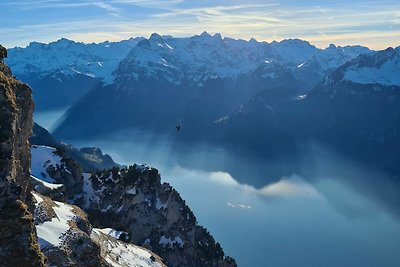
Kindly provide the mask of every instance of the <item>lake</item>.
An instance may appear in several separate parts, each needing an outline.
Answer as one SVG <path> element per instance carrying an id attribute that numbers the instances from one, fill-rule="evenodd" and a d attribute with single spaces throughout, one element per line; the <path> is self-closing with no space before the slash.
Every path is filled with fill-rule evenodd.
<path id="1" fill-rule="evenodd" d="M 318 173 L 313 179 L 295 174 L 277 179 L 268 178 L 266 170 L 270 164 L 247 159 L 245 155 L 233 155 L 221 148 L 203 144 L 188 146 L 175 143 L 173 136 L 163 136 L 130 130 L 121 132 L 113 136 L 89 140 L 66 140 L 77 147 L 88 146 L 96 146 L 112 156 L 120 164 L 145 163 L 158 169 L 164 182 L 168 182 L 177 189 L 195 214 L 200 224 L 206 227 L 221 245 L 226 253 L 236 259 L 239 266 L 306 267 L 389 267 L 400 266 L 400 225 L 398 206 L 400 196 L 398 188 L 385 179 L 369 179 L 369 173 L 363 173 L 362 166 L 348 166 L 347 161 L 335 159 L 329 164 L 317 164 Z M 263 180 L 267 181 L 264 185 L 255 187 Z M 238 180 L 236 174 L 242 176 Z"/>
<path id="2" fill-rule="evenodd" d="M 366 190 L 356 191 L 353 185 L 336 177 L 322 176 L 318 179 L 309 180 L 295 175 L 284 177 L 279 181 L 257 188 L 251 185 L 252 178 L 258 181 L 266 174 L 256 161 L 252 167 L 247 160 L 231 155 L 222 149 L 202 145 L 189 148 L 173 144 L 167 138 L 135 131 L 129 133 L 102 139 L 86 141 L 70 141 L 75 145 L 80 146 L 91 145 L 100 147 L 121 164 L 144 163 L 156 167 L 161 173 L 163 181 L 168 182 L 175 187 L 193 210 L 201 225 L 207 227 L 217 240 L 220 241 L 227 254 L 234 257 L 240 266 L 333 266 L 400 266 L 400 256 L 398 252 L 400 245 L 400 222 L 395 214 L 378 202 L 373 194 L 369 195 Z M 248 184 L 238 183 L 232 173 L 226 172 L 224 166 L 244 167 L 244 171 L 249 170 Z M 253 178 L 256 174 L 259 169 L 259 177 Z M 222 170 L 217 170 L 219 162 Z"/>

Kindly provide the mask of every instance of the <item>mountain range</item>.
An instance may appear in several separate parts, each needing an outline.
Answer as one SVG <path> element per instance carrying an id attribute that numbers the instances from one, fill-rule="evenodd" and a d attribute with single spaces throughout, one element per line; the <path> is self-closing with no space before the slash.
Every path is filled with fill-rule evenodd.
<path id="1" fill-rule="evenodd" d="M 48 77 L 50 73 L 62 73 L 69 69 L 75 70 L 70 79 L 60 79 L 64 85 L 51 87 L 53 93 L 79 91 L 79 95 L 66 104 L 64 100 L 53 96 L 53 102 L 71 106 L 65 115 L 65 120 L 53 133 L 60 139 L 78 139 L 115 133 L 121 129 L 133 128 L 160 133 L 171 133 L 179 123 L 183 130 L 176 138 L 180 142 L 214 142 L 225 145 L 235 151 L 245 151 L 266 158 L 290 158 L 293 166 L 289 168 L 285 165 L 276 175 L 289 174 L 298 168 L 297 163 L 308 150 L 311 143 L 322 143 L 343 154 L 374 166 L 386 167 L 397 175 L 398 170 L 394 156 L 389 163 L 385 158 L 387 154 L 398 153 L 396 148 L 397 140 L 399 80 L 400 68 L 399 62 L 400 48 L 389 48 L 383 51 L 374 51 L 362 46 L 330 46 L 324 49 L 320 49 L 303 40 L 293 39 L 270 43 L 253 40 L 238 40 L 205 33 L 187 38 L 177 38 L 152 34 L 150 38 L 136 38 L 118 43 L 83 44 L 63 39 L 47 45 L 34 43 L 25 48 L 10 49 L 10 55 L 15 55 L 8 63 L 16 67 L 16 77 Z M 34 97 L 49 96 L 43 88 L 33 86 Z M 99 62 L 106 67 L 100 71 L 92 66 L 90 62 Z M 79 86 L 71 85 L 83 77 L 91 81 L 89 85 L 79 81 Z M 55 52 L 68 46 L 72 52 Z M 38 109 L 46 109 L 51 105 L 43 106 L 38 103 Z M 107 49 L 120 51 L 107 53 Z M 56 51 L 47 55 L 46 50 Z M 91 49 L 100 52 L 85 52 Z M 51 61 L 66 63 L 56 64 Z"/>
<path id="2" fill-rule="evenodd" d="M 300 89 L 308 89 L 327 74 L 346 62 L 360 54 L 369 52 L 368 48 L 357 46 L 336 47 L 332 45 L 325 49 L 319 49 L 305 41 L 296 39 L 269 43 L 257 41 L 253 39 L 249 41 L 223 38 L 218 33 L 212 36 L 205 32 L 199 35 L 188 38 L 176 38 L 154 34 L 149 39 L 143 38 L 133 38 L 124 41 L 87 44 L 75 42 L 64 38 L 48 44 L 33 42 L 25 48 L 17 48 L 9 49 L 10 56 L 7 62 L 13 70 L 15 75 L 32 86 L 37 109 L 42 110 L 71 105 L 94 87 L 99 86 L 98 81 L 103 85 L 126 84 L 127 80 L 135 83 L 155 77 L 158 82 L 164 82 L 177 86 L 191 86 L 202 88 L 204 82 L 215 79 L 226 79 L 234 80 L 241 76 L 256 75 L 263 79 L 270 79 L 274 80 L 282 76 L 286 71 L 290 71 L 293 78 L 302 81 Z"/>
<path id="3" fill-rule="evenodd" d="M 161 183 L 161 176 L 156 169 L 143 165 L 121 166 L 115 163 L 109 155 L 103 155 L 100 149 L 92 148 L 77 149 L 56 140 L 44 129 L 33 123 L 34 104 L 30 86 L 15 79 L 9 67 L 3 61 L 7 55 L 6 50 L 0 45 L 0 152 L 0 262 L 3 267 L 24 266 L 40 267 L 51 266 L 133 267 L 138 266 L 160 267 L 167 266 L 219 266 L 224 267 L 237 266 L 235 260 L 225 254 L 221 246 L 206 229 L 198 225 L 196 217 L 176 190 L 167 183 Z"/>
<path id="4" fill-rule="evenodd" d="M 159 134 L 173 134 L 176 142 L 187 144 L 202 143 L 217 144 L 242 157 L 272 160 L 274 166 L 266 171 L 262 181 L 249 181 L 247 176 L 235 176 L 239 181 L 259 187 L 294 173 L 312 179 L 317 176 L 313 163 L 338 154 L 347 160 L 345 164 L 360 164 L 371 176 L 362 181 L 367 183 L 373 179 L 388 179 L 395 189 L 376 196 L 379 200 L 396 206 L 400 172 L 400 47 L 376 51 L 360 46 L 336 46 L 320 49 L 303 40 L 295 39 L 272 43 L 231 39 L 205 33 L 187 38 L 177 38 L 155 34 L 148 38 L 133 38 L 125 41 L 85 44 L 63 39 L 48 44 L 32 43 L 27 47 L 10 49 L 6 61 L 14 70 L 13 74 L 3 62 L 4 52 L 0 59 L 1 121 L 0 135 L 1 147 L 0 213 L 8 215 L 0 217 L 0 259 L 11 266 L 25 265 L 44 266 L 47 258 L 49 264 L 62 261 L 66 264 L 80 263 L 89 266 L 132 266 L 139 263 L 145 266 L 163 266 L 164 262 L 171 266 L 237 266 L 233 259 L 225 255 L 221 247 L 206 230 L 197 224 L 196 218 L 179 194 L 168 184 L 162 184 L 158 170 L 144 165 L 120 166 L 98 148 L 75 148 L 57 139 L 85 139 L 111 135 L 125 129 L 139 129 Z M 29 86 L 17 80 L 13 75 L 32 85 L 36 109 L 40 112 L 69 107 L 64 120 L 54 132 L 55 138 L 44 129 L 32 122 L 33 103 Z M 326 147 L 333 153 L 322 154 L 314 152 L 315 148 Z M 326 166 L 333 177 L 340 166 Z M 353 172 L 339 174 L 350 182 Z M 34 146 L 30 148 L 27 141 L 33 128 L 31 140 Z"/>

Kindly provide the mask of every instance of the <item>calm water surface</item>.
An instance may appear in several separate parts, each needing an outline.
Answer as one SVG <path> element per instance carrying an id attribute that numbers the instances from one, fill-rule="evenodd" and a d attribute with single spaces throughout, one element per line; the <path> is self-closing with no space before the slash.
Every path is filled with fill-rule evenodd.
<path id="1" fill-rule="evenodd" d="M 361 190 L 353 183 L 349 183 L 339 177 L 331 177 L 329 170 L 321 170 L 321 177 L 314 179 L 293 175 L 257 188 L 251 185 L 253 181 L 268 180 L 261 162 L 250 162 L 238 155 L 231 155 L 222 149 L 202 145 L 182 148 L 168 138 L 135 131 L 129 131 L 122 134 L 95 140 L 66 140 L 76 146 L 98 146 L 121 164 L 144 163 L 156 167 L 161 173 L 163 181 L 168 182 L 178 190 L 197 216 L 199 223 L 207 228 L 221 244 L 227 254 L 233 256 L 240 266 L 305 267 L 400 267 L 400 220 L 396 212 L 388 208 L 379 201 L 379 194 L 368 194 L 376 189 L 372 183 L 369 190 Z M 241 174 L 249 172 L 248 183 L 238 183 L 234 173 L 225 170 L 228 165 L 242 170 Z M 385 182 L 381 182 L 379 191 L 386 187 Z M 240 182 L 246 178 L 241 177 Z"/>
<path id="2" fill-rule="evenodd" d="M 251 185 L 252 178 L 258 181 L 266 174 L 256 161 L 254 166 L 237 156 L 232 156 L 222 150 L 203 146 L 182 149 L 159 137 L 131 131 L 128 135 L 89 141 L 71 141 L 76 145 L 81 146 L 89 144 L 99 146 L 121 164 L 146 163 L 159 169 L 162 175 L 162 179 L 175 187 L 195 213 L 201 225 L 206 226 L 223 247 L 227 253 L 235 258 L 240 266 L 339 267 L 337 266 L 389 267 L 400 266 L 400 222 L 395 214 L 384 208 L 375 197 L 370 196 L 363 191 L 356 191 L 353 185 L 336 177 L 323 176 L 312 181 L 295 175 L 284 177 L 279 181 L 257 189 Z M 228 161 L 240 168 L 243 164 L 244 172 L 248 171 L 251 176 L 257 175 L 259 169 L 258 177 L 248 177 L 249 182 L 245 184 L 238 183 L 233 174 L 218 169 L 218 163 L 225 167 Z"/>

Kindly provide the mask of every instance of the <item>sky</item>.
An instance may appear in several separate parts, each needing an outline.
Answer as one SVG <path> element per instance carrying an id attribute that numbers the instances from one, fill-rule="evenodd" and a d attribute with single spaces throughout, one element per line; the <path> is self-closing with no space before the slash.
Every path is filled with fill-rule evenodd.
<path id="1" fill-rule="evenodd" d="M 0 5 L 0 43 L 7 47 L 26 46 L 32 41 L 48 43 L 62 37 L 87 43 L 106 41 L 115 41 L 139 36 L 148 37 L 154 32 L 164 35 L 172 35 L 176 37 L 187 37 L 206 31 L 211 34 L 220 33 L 224 36 L 239 39 L 255 38 L 259 41 L 269 41 L 293 38 L 300 38 L 322 48 L 332 43 L 339 45 L 349 45 L 360 44 L 375 49 L 400 46 L 400 0 L 363 1 L 359 0 L 236 0 L 72 0 L 1 0 Z"/>

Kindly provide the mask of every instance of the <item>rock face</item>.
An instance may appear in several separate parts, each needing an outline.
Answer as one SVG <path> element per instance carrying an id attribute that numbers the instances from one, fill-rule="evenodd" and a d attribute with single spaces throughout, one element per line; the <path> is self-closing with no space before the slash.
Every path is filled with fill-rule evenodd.
<path id="1" fill-rule="evenodd" d="M 75 201 L 85 208 L 94 224 L 103 227 L 109 227 L 125 231 L 129 234 L 130 242 L 147 247 L 162 257 L 168 266 L 236 266 L 235 260 L 225 255 L 221 247 L 206 229 L 198 225 L 195 216 L 176 190 L 166 183 L 161 183 L 160 175 L 156 169 L 141 165 L 134 165 L 127 168 L 115 168 L 92 175 L 86 175 L 84 181 L 84 188 L 82 198 Z"/>
<path id="2" fill-rule="evenodd" d="M 32 124 L 33 102 L 31 96 L 31 89 L 26 85 L 14 79 L 10 69 L 4 64 L 2 59 L 8 55 L 4 47 L 0 47 L 0 141 L 0 261 L 3 266 L 44 266 L 44 257 L 39 248 L 36 238 L 35 230 L 33 222 L 33 217 L 29 210 L 31 205 L 30 182 L 30 146 L 28 140 L 32 130 Z"/>
<path id="3" fill-rule="evenodd" d="M 206 33 L 187 38 L 176 38 L 154 34 L 148 39 L 141 40 L 120 63 L 118 67 L 113 73 L 115 79 L 109 85 L 95 87 L 69 109 L 64 120 L 54 132 L 55 137 L 70 139 L 78 139 L 115 133 L 119 130 L 135 128 L 152 132 L 169 134 L 175 129 L 170 127 L 179 123 L 185 125 L 186 138 L 197 140 L 205 135 L 210 135 L 213 122 L 230 114 L 262 91 L 280 88 L 284 90 L 296 90 L 291 97 L 305 94 L 327 75 L 341 65 L 362 53 L 367 53 L 369 49 L 360 47 L 338 47 L 332 46 L 328 49 L 319 49 L 307 42 L 299 40 L 286 40 L 269 44 L 264 42 L 237 40 L 222 37 L 218 34 L 212 36 Z"/>
<path id="4" fill-rule="evenodd" d="M 0 45 L 0 60 L 1 62 L 5 59 L 3 58 L 7 58 L 7 49 Z"/>
<path id="5" fill-rule="evenodd" d="M 33 193 L 35 200 L 35 224 L 37 229 L 39 241 L 42 250 L 47 257 L 49 266 L 74 266 L 78 267 L 82 266 L 101 267 L 117 266 L 126 267 L 135 266 L 158 267 L 165 267 L 160 257 L 143 248 L 117 240 L 121 233 L 111 229 L 97 229 L 93 228 L 86 215 L 79 207 L 55 201 L 37 193 Z"/>
<path id="6" fill-rule="evenodd" d="M 34 193 L 35 201 L 35 222 L 38 234 L 39 243 L 43 252 L 47 257 L 47 264 L 51 266 L 108 266 L 104 262 L 100 255 L 100 248 L 90 237 L 92 228 L 85 214 L 77 207 L 72 206 L 59 202 L 54 201 L 47 197 Z M 61 233 L 62 229 L 66 232 Z"/>
<path id="7" fill-rule="evenodd" d="M 91 237 L 100 247 L 101 255 L 106 261 L 106 262 L 112 266 L 131 267 L 141 266 L 158 267 L 166 267 L 162 260 L 159 256 L 144 248 L 123 242 L 108 234 L 109 231 L 113 232 L 115 230 L 107 228 L 109 229 L 93 229 L 91 233 Z"/>
<path id="8" fill-rule="evenodd" d="M 12 69 L 17 78 L 29 84 L 33 89 L 33 97 L 35 101 L 36 111 L 41 110 L 48 110 L 64 108 L 73 104 L 77 101 L 94 86 L 98 84 L 101 80 L 105 82 L 112 82 L 113 78 L 112 72 L 116 69 L 119 63 L 128 53 L 131 48 L 136 45 L 141 38 L 126 40 L 119 42 L 105 42 L 97 44 L 87 44 L 75 42 L 64 38 L 47 45 L 35 42 L 30 43 L 27 48 L 13 48 L 9 50 L 9 58 L 7 62 Z"/>
<path id="9" fill-rule="evenodd" d="M 166 184 L 161 185 L 159 173 L 154 169 L 138 166 L 122 169 L 118 167 L 95 174 L 82 173 L 82 167 L 73 159 L 64 154 L 69 151 L 79 155 L 78 159 L 95 168 L 106 164 L 115 165 L 110 157 L 102 154 L 101 150 L 94 148 L 78 150 L 62 146 L 58 149 L 44 146 L 30 146 L 29 140 L 33 125 L 33 104 L 30 87 L 13 78 L 11 70 L 0 61 L 0 233 L 0 265 L 5 267 L 80 266 L 106 267 L 110 266 L 125 267 L 136 266 L 165 267 L 161 258 L 149 250 L 158 251 L 165 257 L 170 266 L 235 266 L 234 260 L 225 256 L 221 248 L 204 228 L 198 226 L 195 217 L 176 191 Z M 117 226 L 127 232 L 120 232 L 110 228 L 102 229 L 93 227 L 86 214 L 77 206 L 65 203 L 67 201 L 91 212 L 90 218 L 98 226 Z M 117 223 L 104 221 L 104 215 L 108 214 L 112 217 L 121 212 L 126 217 Z M 113 204 L 127 205 L 115 211 L 108 213 Z M 127 201 L 121 202 L 120 195 L 127 195 Z M 7 53 L 1 52 L 2 59 Z M 137 245 L 145 245 L 147 249 Z"/>
<path id="10" fill-rule="evenodd" d="M 116 229 L 125 232 L 118 237 L 124 241 L 146 248 L 160 256 L 168 266 L 236 266 L 235 260 L 225 255 L 221 247 L 207 230 L 197 224 L 196 217 L 176 190 L 166 183 L 161 183 L 161 177 L 157 170 L 143 165 L 135 165 L 123 168 L 118 167 L 94 172 L 94 174 L 76 172 L 75 164 L 69 164 L 73 159 L 59 158 L 55 150 L 49 147 L 32 146 L 33 163 L 38 162 L 34 157 L 40 157 L 45 164 L 44 169 L 38 170 L 32 165 L 32 174 L 38 177 L 43 173 L 42 178 L 52 183 L 43 183 L 42 188 L 34 186 L 37 190 L 49 196 L 56 197 L 62 196 L 61 200 L 66 201 L 83 209 L 89 216 L 89 220 L 95 227 Z M 102 238 L 95 237 L 102 244 Z M 54 153 L 48 153 L 44 151 L 54 151 Z M 110 261 L 116 260 L 111 256 Z M 36 149 L 42 152 L 37 154 Z M 47 191 L 42 189 L 48 187 Z M 46 154 L 48 158 L 42 156 Z"/>

